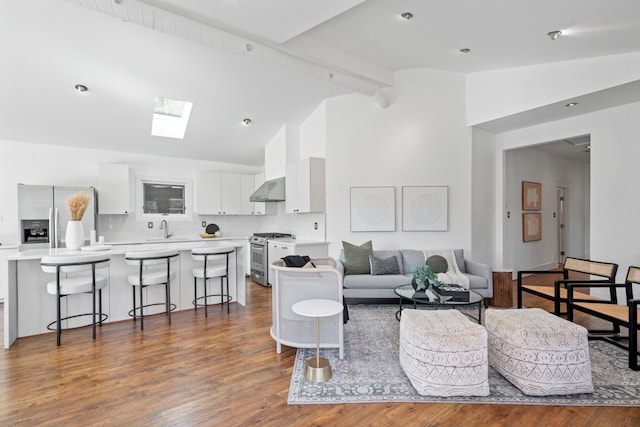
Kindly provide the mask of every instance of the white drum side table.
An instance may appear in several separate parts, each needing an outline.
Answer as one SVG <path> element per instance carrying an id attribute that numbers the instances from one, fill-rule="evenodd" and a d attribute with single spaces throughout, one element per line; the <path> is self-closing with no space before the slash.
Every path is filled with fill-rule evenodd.
<path id="1" fill-rule="evenodd" d="M 292 305 L 292 311 L 300 316 L 311 317 L 315 317 L 316 321 L 316 358 L 311 358 L 306 361 L 305 378 L 310 381 L 315 382 L 321 382 L 329 380 L 332 375 L 329 359 L 319 357 L 320 342 L 320 317 L 330 317 L 339 314 L 343 311 L 343 304 L 337 301 L 324 299 L 311 299 L 297 302 Z"/>

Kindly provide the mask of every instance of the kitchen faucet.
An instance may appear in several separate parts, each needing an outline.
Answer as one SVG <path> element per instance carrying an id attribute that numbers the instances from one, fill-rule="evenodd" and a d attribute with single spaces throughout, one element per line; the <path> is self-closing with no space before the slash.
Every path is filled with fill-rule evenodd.
<path id="1" fill-rule="evenodd" d="M 160 229 L 162 229 L 164 233 L 163 235 L 164 239 L 167 239 L 172 236 L 173 233 L 169 233 L 168 228 L 168 224 L 166 220 L 164 219 L 163 219 L 160 224 Z"/>

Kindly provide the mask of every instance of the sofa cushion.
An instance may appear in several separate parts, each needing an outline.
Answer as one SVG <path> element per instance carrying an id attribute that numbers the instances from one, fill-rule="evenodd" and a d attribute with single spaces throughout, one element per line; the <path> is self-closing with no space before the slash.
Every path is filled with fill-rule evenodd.
<path id="1" fill-rule="evenodd" d="M 379 275 L 400 274 L 400 270 L 398 261 L 395 256 L 391 256 L 387 258 L 382 259 L 374 256 L 369 256 L 370 265 L 371 271 L 371 275 Z"/>
<path id="2" fill-rule="evenodd" d="M 403 269 L 402 254 L 402 250 L 373 250 L 372 256 L 382 259 L 388 258 L 392 256 L 395 256 L 398 262 L 399 267 L 400 271 L 400 275 L 401 274 L 409 273 Z M 343 265 L 344 268 L 345 258 L 344 249 L 341 249 L 339 260 Z"/>
<path id="3" fill-rule="evenodd" d="M 411 276 L 399 275 L 350 275 L 344 277 L 343 284 L 345 289 L 393 289 L 398 286 L 410 284 L 411 282 Z"/>
<path id="4" fill-rule="evenodd" d="M 343 241 L 343 245 L 345 261 L 344 263 L 345 269 L 345 275 L 362 274 L 370 274 L 369 256 L 373 254 L 372 241 L 366 242 L 359 246 Z"/>
<path id="5" fill-rule="evenodd" d="M 404 249 L 402 252 L 402 267 L 404 272 L 409 272 L 412 268 L 421 266 L 425 264 L 426 260 L 425 255 L 423 250 L 408 249 Z M 454 255 L 459 269 L 462 273 L 466 273 L 466 269 L 463 249 L 454 249 Z"/>

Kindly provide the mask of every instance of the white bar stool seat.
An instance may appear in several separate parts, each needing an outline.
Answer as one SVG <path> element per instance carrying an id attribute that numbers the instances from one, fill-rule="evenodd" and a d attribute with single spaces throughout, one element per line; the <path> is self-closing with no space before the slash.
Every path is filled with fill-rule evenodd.
<path id="1" fill-rule="evenodd" d="M 92 315 L 93 339 L 96 340 L 96 323 L 100 324 L 109 317 L 102 311 L 102 289 L 107 286 L 108 275 L 96 270 L 108 267 L 110 263 L 110 253 L 100 253 L 98 254 L 76 254 L 44 256 L 41 260 L 41 268 L 45 273 L 56 273 L 56 279 L 47 283 L 46 288 L 48 293 L 57 297 L 57 313 L 56 320 L 47 325 L 47 329 L 56 331 L 57 346 L 61 345 L 61 331 L 89 326 L 90 324 L 62 327 L 62 322 L 70 319 Z M 92 312 L 61 317 L 61 299 L 68 296 L 83 293 L 92 293 Z M 96 289 L 98 291 L 99 307 L 96 311 Z M 52 325 L 56 325 L 55 330 Z"/>
<path id="2" fill-rule="evenodd" d="M 221 309 L 227 302 L 227 312 L 230 313 L 229 303 L 232 299 L 229 290 L 229 282 L 228 278 L 229 268 L 229 256 L 235 251 L 235 247 L 203 247 L 192 249 L 192 256 L 194 260 L 202 263 L 201 265 L 192 269 L 192 273 L 194 277 L 194 299 L 192 303 L 195 309 L 200 306 L 204 306 L 205 310 L 205 317 L 208 317 L 208 299 L 211 297 L 220 297 Z M 220 277 L 220 294 L 209 294 L 207 288 L 207 280 Z M 197 297 L 197 279 L 203 279 L 204 296 Z M 226 294 L 223 286 L 226 278 Z"/>
<path id="3" fill-rule="evenodd" d="M 129 265 L 138 267 L 136 273 L 128 274 L 128 283 L 132 285 L 133 297 L 133 309 L 128 312 L 136 322 L 139 312 L 141 330 L 144 330 L 144 309 L 150 307 L 160 305 L 164 305 L 165 309 L 164 313 L 168 316 L 168 323 L 171 324 L 171 311 L 176 310 L 176 305 L 171 303 L 170 298 L 171 293 L 170 289 L 171 280 L 176 278 L 176 271 L 171 269 L 171 265 L 178 261 L 179 252 L 174 250 L 149 250 L 145 251 L 133 251 L 125 253 L 125 262 Z M 153 286 L 156 285 L 165 285 L 165 302 L 161 303 L 150 303 L 144 304 L 143 299 L 143 290 L 148 286 Z M 136 299 L 136 287 L 139 292 L 139 307 Z"/>

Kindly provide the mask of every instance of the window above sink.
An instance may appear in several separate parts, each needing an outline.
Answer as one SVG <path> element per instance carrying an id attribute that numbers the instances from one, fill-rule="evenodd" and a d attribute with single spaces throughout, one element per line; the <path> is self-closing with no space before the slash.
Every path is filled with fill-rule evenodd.
<path id="1" fill-rule="evenodd" d="M 192 181 L 186 179 L 137 177 L 136 205 L 137 219 L 141 221 L 162 220 L 160 219 L 175 220 L 191 220 L 192 216 Z"/>

